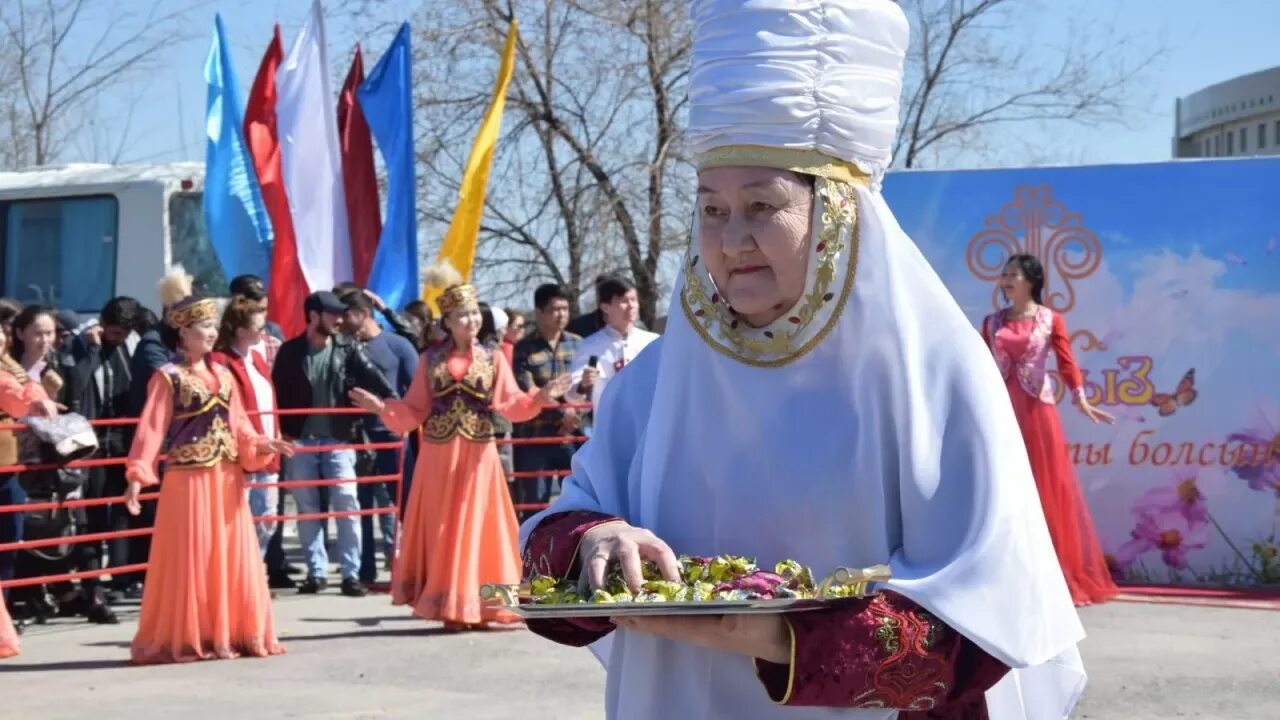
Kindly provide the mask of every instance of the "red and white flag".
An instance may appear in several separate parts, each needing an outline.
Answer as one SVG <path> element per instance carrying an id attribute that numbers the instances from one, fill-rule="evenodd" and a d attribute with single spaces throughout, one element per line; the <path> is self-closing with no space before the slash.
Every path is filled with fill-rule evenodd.
<path id="1" fill-rule="evenodd" d="M 308 20 L 297 37 L 277 75 L 277 119 L 284 181 L 289 200 L 301 271 L 311 291 L 331 289 L 337 282 L 352 280 L 353 275 L 340 151 L 321 4 L 315 0 Z"/>

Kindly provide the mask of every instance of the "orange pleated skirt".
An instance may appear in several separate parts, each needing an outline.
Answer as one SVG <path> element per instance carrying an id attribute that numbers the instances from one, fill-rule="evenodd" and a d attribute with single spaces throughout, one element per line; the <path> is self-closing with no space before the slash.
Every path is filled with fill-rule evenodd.
<path id="1" fill-rule="evenodd" d="M 270 595 L 251 514 L 246 499 L 243 473 L 239 466 L 225 462 L 211 468 L 166 471 L 161 486 L 138 631 L 130 647 L 133 664 L 151 664 L 278 654 L 284 652 L 275 635 Z"/>
<path id="2" fill-rule="evenodd" d="M 416 466 L 393 574 L 392 591 L 394 605 L 409 605 L 418 617 L 455 624 L 514 623 L 521 621 L 514 613 L 484 604 L 479 595 L 480 586 L 490 583 L 517 584 L 521 577 L 517 522 L 500 459 L 493 441 L 481 442 L 456 437 L 445 443 L 423 442 Z"/>
<path id="3" fill-rule="evenodd" d="M 18 636 L 4 601 L 2 592 L 0 594 L 0 659 L 14 656 L 19 653 L 20 645 Z"/>

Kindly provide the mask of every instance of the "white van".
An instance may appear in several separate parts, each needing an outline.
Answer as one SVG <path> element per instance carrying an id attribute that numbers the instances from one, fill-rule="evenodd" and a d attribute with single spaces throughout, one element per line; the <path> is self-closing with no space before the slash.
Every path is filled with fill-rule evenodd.
<path id="1" fill-rule="evenodd" d="M 26 304 L 46 304 L 94 317 L 113 296 L 133 296 L 159 314 L 160 304 L 156 284 L 171 263 L 181 263 L 195 278 L 197 291 L 216 296 L 226 295 L 227 281 L 207 237 L 202 210 L 203 163 L 120 166 L 84 164 L 45 167 L 16 172 L 0 172 L 0 294 Z"/>

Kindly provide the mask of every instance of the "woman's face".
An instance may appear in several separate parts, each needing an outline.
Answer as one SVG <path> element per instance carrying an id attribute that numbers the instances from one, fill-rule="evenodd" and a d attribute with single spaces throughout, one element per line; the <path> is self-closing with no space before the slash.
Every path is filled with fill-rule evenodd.
<path id="1" fill-rule="evenodd" d="M 189 357 L 194 358 L 202 357 L 212 351 L 217 338 L 217 321 L 213 319 L 208 319 L 180 329 L 180 335 L 182 347 Z"/>
<path id="2" fill-rule="evenodd" d="M 1015 262 L 1009 262 L 1005 267 L 1001 275 L 998 286 L 1008 301 L 1015 304 L 1025 302 L 1031 298 L 1032 284 L 1024 275 L 1019 264 Z"/>
<path id="3" fill-rule="evenodd" d="M 700 172 L 698 194 L 699 253 L 717 287 L 734 310 L 754 326 L 763 326 L 777 319 L 798 302 L 804 292 L 809 253 L 813 197 L 811 186 L 795 173 L 776 169 L 744 166 L 708 169 Z"/>
<path id="4" fill-rule="evenodd" d="M 242 347 L 251 347 L 256 345 L 261 342 L 264 336 L 266 317 L 265 313 L 255 313 L 249 316 L 248 327 L 236 328 L 236 336 L 237 344 Z"/>
<path id="5" fill-rule="evenodd" d="M 455 309 L 446 315 L 445 322 L 454 341 L 461 344 L 472 342 L 478 334 L 483 320 L 479 307 L 475 305 L 467 305 Z"/>
<path id="6" fill-rule="evenodd" d="M 8 352 L 9 340 L 9 334 L 8 327 L 0 323 L 0 356 Z"/>
<path id="7" fill-rule="evenodd" d="M 505 332 L 505 340 L 513 344 L 522 339 L 525 333 L 525 319 L 522 315 L 516 314 L 509 317 L 508 325 Z"/>
<path id="8" fill-rule="evenodd" d="M 25 354 L 29 358 L 42 358 L 53 349 L 56 337 L 56 326 L 53 316 L 43 314 L 35 317 L 21 332 L 21 337 Z"/>

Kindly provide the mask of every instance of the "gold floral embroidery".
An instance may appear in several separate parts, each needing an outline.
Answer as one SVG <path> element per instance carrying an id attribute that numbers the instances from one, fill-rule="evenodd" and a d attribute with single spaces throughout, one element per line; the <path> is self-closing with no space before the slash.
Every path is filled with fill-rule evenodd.
<path id="1" fill-rule="evenodd" d="M 211 370 L 217 379 L 219 387 L 217 393 L 211 392 L 204 382 L 192 369 L 189 365 L 181 364 L 173 367 L 173 374 L 177 376 L 178 381 L 174 389 L 177 395 L 177 407 L 199 411 L 195 407 L 206 408 L 215 399 L 228 407 L 230 406 L 231 384 L 233 380 L 228 370 L 220 366 L 212 366 Z"/>
<path id="2" fill-rule="evenodd" d="M 220 417 L 215 417 L 211 422 L 207 433 L 194 441 L 170 448 L 168 455 L 168 463 L 175 466 L 192 467 L 211 467 L 224 460 L 238 461 L 238 453 L 234 436 L 226 422 Z"/>
<path id="3" fill-rule="evenodd" d="M 433 413 L 424 424 L 424 432 L 427 439 L 433 442 L 445 442 L 457 434 L 471 440 L 487 440 L 493 437 L 494 430 L 491 416 L 479 413 L 470 408 L 462 398 L 454 397 L 446 413 Z"/>
<path id="4" fill-rule="evenodd" d="M 879 627 L 876 628 L 875 635 L 885 653 L 889 655 L 896 655 L 900 650 L 901 622 L 895 617 L 888 615 L 880 615 L 879 620 Z"/>
<path id="5" fill-rule="evenodd" d="M 485 441 L 493 438 L 494 430 L 491 412 L 477 410 L 476 401 L 486 409 L 490 407 L 496 370 L 491 354 L 484 348 L 473 346 L 470 366 L 461 381 L 455 380 L 447 367 L 447 352 L 431 357 L 432 392 L 437 403 L 448 401 L 448 407 L 444 412 L 433 412 L 424 423 L 423 430 L 427 441 L 442 443 L 460 435 L 470 440 Z M 475 400 L 469 404 L 460 394 L 470 395 Z"/>
<path id="6" fill-rule="evenodd" d="M 851 295 L 856 271 L 859 242 L 855 192 L 851 184 L 815 177 L 815 192 L 821 203 L 821 229 L 813 247 L 812 284 L 797 308 L 780 323 L 764 329 L 747 328 L 737 317 L 724 298 L 719 295 L 704 265 L 695 253 L 685 264 L 681 306 L 688 321 L 705 342 L 718 352 L 755 367 L 781 367 L 809 353 L 834 327 Z"/>
<path id="7" fill-rule="evenodd" d="M 239 457 L 235 437 L 226 419 L 230 413 L 232 378 L 228 370 L 215 365 L 211 369 L 218 381 L 218 391 L 214 393 L 189 365 L 175 365 L 168 376 L 175 393 L 173 422 L 193 421 L 206 414 L 213 415 L 204 434 L 193 440 L 169 448 L 167 461 L 171 466 L 194 467 L 213 467 L 224 460 L 235 462 Z"/>

